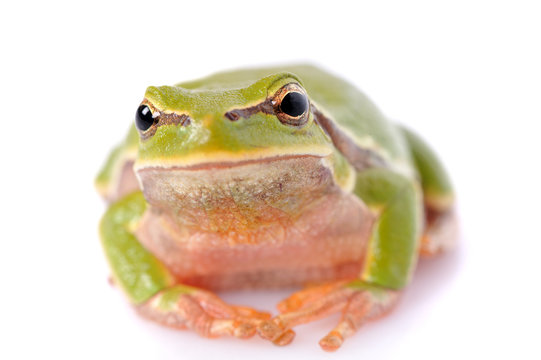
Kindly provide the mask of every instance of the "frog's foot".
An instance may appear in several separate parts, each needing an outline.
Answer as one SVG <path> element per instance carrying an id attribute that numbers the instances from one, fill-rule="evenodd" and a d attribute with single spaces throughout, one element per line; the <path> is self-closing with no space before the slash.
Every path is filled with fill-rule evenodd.
<path id="1" fill-rule="evenodd" d="M 297 325 L 317 320 L 336 312 L 343 312 L 339 324 L 318 343 L 325 351 L 333 351 L 339 348 L 345 339 L 354 334 L 356 330 L 366 322 L 384 315 L 389 312 L 398 300 L 400 292 L 366 284 L 360 281 L 351 282 L 336 282 L 306 289 L 296 293 L 278 305 L 281 314 L 269 320 L 261 322 L 257 330 L 262 337 L 271 341 L 278 345 L 285 345 L 292 341 L 294 334 L 291 328 Z"/>
<path id="2" fill-rule="evenodd" d="M 226 335 L 234 336 L 240 338 L 248 338 L 254 335 L 257 327 L 261 322 L 270 319 L 270 313 L 262 312 L 248 307 L 229 305 L 224 302 L 217 296 L 210 292 L 189 287 L 178 286 L 160 292 L 148 301 L 136 308 L 141 314 L 153 320 L 168 326 L 181 329 L 187 328 L 195 331 L 202 336 L 211 338 Z"/>

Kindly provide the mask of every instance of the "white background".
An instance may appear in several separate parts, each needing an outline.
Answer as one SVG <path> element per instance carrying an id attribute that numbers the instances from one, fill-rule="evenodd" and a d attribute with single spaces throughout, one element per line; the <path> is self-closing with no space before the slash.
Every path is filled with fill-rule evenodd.
<path id="1" fill-rule="evenodd" d="M 540 211 L 541 33 L 541 13 L 534 1 L 364 2 L 295 2 L 291 0 L 256 2 L 125 2 L 67 2 L 47 1 L 0 5 L 1 184 L 0 321 L 0 359 L 26 358 L 85 359 L 129 358 L 136 359 L 276 359 L 373 359 L 540 358 Z M 316 342 L 337 322 L 336 317 L 299 327 L 296 341 L 281 349 L 256 338 L 247 341 L 225 338 L 207 341 L 190 332 L 165 329 L 137 317 L 118 290 L 107 285 L 108 270 L 97 237 L 97 224 L 105 206 L 93 189 L 93 178 L 111 147 L 123 137 L 147 85 L 170 84 L 226 68 L 305 60 L 321 65 L 357 84 L 391 117 L 417 130 L 435 147 L 447 165 L 457 190 L 462 229 L 458 250 L 443 257 L 422 263 L 396 312 L 381 321 L 367 325 L 335 354 L 322 353 Z M 271 310 L 289 291 L 223 293 L 225 300 Z"/>

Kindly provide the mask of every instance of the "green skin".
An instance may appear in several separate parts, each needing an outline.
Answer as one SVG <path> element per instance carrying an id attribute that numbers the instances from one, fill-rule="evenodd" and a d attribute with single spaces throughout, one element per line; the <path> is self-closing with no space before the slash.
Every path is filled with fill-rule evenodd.
<path id="1" fill-rule="evenodd" d="M 369 244 L 367 259 L 358 280 L 352 282 L 349 286 L 371 292 L 374 288 L 401 289 L 409 282 L 417 261 L 419 242 L 423 228 L 425 205 L 440 211 L 450 208 L 453 194 L 448 178 L 440 162 L 428 146 L 417 136 L 389 122 L 367 97 L 347 82 L 312 66 L 292 66 L 285 68 L 248 69 L 216 74 L 206 78 L 173 86 L 148 87 L 145 99 L 161 112 L 188 115 L 192 121 L 189 127 L 176 124 L 158 126 L 153 136 L 140 140 L 133 126 L 125 141 L 113 153 L 96 180 L 98 188 L 106 189 L 114 180 L 114 174 L 122 159 L 133 157 L 136 169 L 148 166 L 178 165 L 189 166 L 212 162 L 233 162 L 296 154 L 324 155 L 331 159 L 336 183 L 345 191 L 353 193 L 378 215 Z M 162 290 L 159 307 L 165 310 L 170 309 L 181 294 L 189 293 L 193 288 L 176 284 L 166 268 L 138 242 L 132 231 L 145 211 L 146 202 L 141 192 L 135 192 L 112 204 L 102 219 L 100 230 L 103 245 L 116 281 L 134 304 L 141 304 Z M 281 123 L 275 115 L 257 112 L 236 121 L 225 120 L 224 114 L 233 109 L 244 109 L 263 102 L 282 87 L 290 83 L 299 84 L 305 89 L 311 102 L 360 148 L 384 159 L 386 166 L 355 170 L 311 114 L 303 127 L 294 127 Z"/>

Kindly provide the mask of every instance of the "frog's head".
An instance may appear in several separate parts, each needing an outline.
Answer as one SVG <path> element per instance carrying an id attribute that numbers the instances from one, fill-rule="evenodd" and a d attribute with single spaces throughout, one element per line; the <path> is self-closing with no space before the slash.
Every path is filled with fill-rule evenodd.
<path id="1" fill-rule="evenodd" d="M 332 141 L 314 119 L 312 103 L 299 78 L 292 73 L 283 72 L 246 83 L 224 86 L 223 84 L 149 87 L 142 103 L 136 111 L 136 124 L 140 137 L 138 157 L 135 166 L 146 200 L 162 209 L 184 212 L 184 219 L 201 219 L 201 210 L 207 220 L 215 212 L 221 226 L 234 226 L 222 219 L 224 207 L 253 209 L 252 213 L 270 212 L 268 205 L 273 204 L 274 208 L 288 205 L 288 213 L 296 212 L 321 191 L 324 192 L 333 181 L 335 159 Z M 245 210 L 240 221 L 246 225 L 256 218 L 248 219 Z"/>
<path id="2" fill-rule="evenodd" d="M 145 97 L 136 114 L 136 123 L 140 136 L 139 152 L 136 169 L 151 167 L 195 167 L 199 168 L 219 164 L 230 164 L 286 156 L 308 155 L 315 156 L 328 156 L 332 151 L 332 143 L 313 119 L 310 100 L 299 78 L 293 74 L 284 72 L 265 77 L 252 83 L 241 85 L 237 84 L 226 86 L 200 86 L 196 90 L 175 86 L 149 87 L 146 92 Z"/>

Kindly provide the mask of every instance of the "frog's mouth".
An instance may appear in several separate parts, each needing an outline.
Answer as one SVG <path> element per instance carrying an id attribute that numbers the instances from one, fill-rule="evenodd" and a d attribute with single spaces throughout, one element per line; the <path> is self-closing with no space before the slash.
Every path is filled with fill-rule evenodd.
<path id="1" fill-rule="evenodd" d="M 285 161 L 306 158 L 323 159 L 327 157 L 327 154 L 295 154 L 291 155 L 287 155 L 266 157 L 250 159 L 238 160 L 206 161 L 198 163 L 175 163 L 174 161 L 168 162 L 162 162 L 158 164 L 146 163 L 147 164 L 135 163 L 135 169 L 137 173 L 143 173 L 151 169 L 161 169 L 165 171 L 174 170 L 181 170 L 192 171 L 216 169 L 227 169 L 235 167 L 241 167 L 249 165 L 255 165 L 259 164 L 262 165 L 278 161 Z"/>
<path id="2" fill-rule="evenodd" d="M 282 159 L 302 157 L 313 157 L 320 158 L 330 156 L 333 152 L 333 148 L 326 145 L 306 145 L 304 146 L 291 146 L 276 148 L 260 148 L 249 151 L 241 151 L 235 152 L 218 150 L 216 151 L 198 151 L 186 156 L 161 156 L 157 158 L 150 157 L 146 157 L 144 153 L 139 153 L 140 158 L 135 162 L 134 169 L 137 172 L 149 168 L 186 169 L 196 170 L 215 167 L 227 168 L 241 166 L 254 163 L 266 163 Z"/>
<path id="3" fill-rule="evenodd" d="M 289 155 L 285 156 L 235 162 L 211 162 L 188 166 L 152 167 L 139 168 L 137 174 L 146 199 L 153 207 L 169 213 L 182 221 L 183 225 L 194 224 L 200 227 L 202 222 L 207 224 L 203 227 L 216 228 L 226 227 L 231 232 L 231 227 L 260 225 L 262 217 L 278 213 L 290 216 L 301 213 L 305 207 L 335 187 L 332 172 L 325 157 L 310 155 Z"/>

